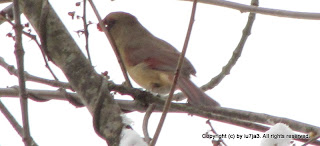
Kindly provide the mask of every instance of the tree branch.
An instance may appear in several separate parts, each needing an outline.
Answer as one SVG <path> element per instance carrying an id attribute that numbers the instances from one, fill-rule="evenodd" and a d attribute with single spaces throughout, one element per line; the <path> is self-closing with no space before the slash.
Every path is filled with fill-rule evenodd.
<path id="1" fill-rule="evenodd" d="M 174 113 L 188 113 L 189 115 L 193 115 L 225 123 L 230 124 L 252 130 L 263 132 L 267 131 L 269 127 L 263 125 L 268 125 L 272 126 L 277 123 L 284 123 L 288 125 L 292 129 L 295 131 L 307 134 L 311 132 L 316 133 L 320 133 L 320 127 L 285 118 L 273 116 L 261 113 L 257 113 L 246 111 L 228 108 L 222 107 L 215 108 L 214 110 L 210 109 L 207 111 L 196 108 L 186 104 L 172 103 L 169 112 Z M 156 104 L 154 112 L 162 112 L 163 106 L 165 101 L 156 96 L 138 89 L 131 88 L 121 85 L 117 85 L 109 82 L 109 90 L 116 91 L 121 94 L 129 95 L 134 96 L 136 100 L 132 101 L 124 100 L 118 100 L 116 101 L 120 106 L 122 110 L 144 112 L 146 113 L 147 107 L 144 105 L 154 103 Z M 68 100 L 58 91 L 32 90 L 26 90 L 30 93 L 34 94 L 38 97 L 43 97 L 43 99 L 49 99 Z M 18 97 L 18 91 L 10 88 L 0 88 L 0 97 Z M 72 93 L 68 93 L 78 101 L 83 103 L 79 95 Z M 302 142 L 307 142 L 307 139 L 294 139 Z M 311 144 L 316 144 L 320 145 L 320 141 L 316 141 Z"/>
<path id="2" fill-rule="evenodd" d="M 3 114 L 8 120 L 12 126 L 21 137 L 23 138 L 23 130 L 21 126 L 19 124 L 15 119 L 13 116 L 1 101 L 0 99 L 0 110 Z M 30 140 L 31 142 L 31 146 L 38 146 L 35 141 L 31 138 Z"/>
<path id="3" fill-rule="evenodd" d="M 205 91 L 212 89 L 218 85 L 224 78 L 225 76 L 229 75 L 231 70 L 233 67 L 237 62 L 240 57 L 243 50 L 245 44 L 247 40 L 251 33 L 251 31 L 256 14 L 254 13 L 250 13 L 248 16 L 247 24 L 246 25 L 242 32 L 242 36 L 237 46 L 233 52 L 233 54 L 226 65 L 222 68 L 221 72 L 213 78 L 207 83 L 205 85 L 201 86 L 201 89 Z M 175 100 L 180 101 L 185 99 L 186 97 L 182 94 L 184 93 L 179 93 L 174 96 Z M 252 4 L 254 6 L 258 6 L 258 1 L 252 1 L 251 5 Z"/>
<path id="4" fill-rule="evenodd" d="M 156 143 L 159 136 L 165 120 L 167 114 L 171 105 L 173 97 L 174 92 L 176 88 L 176 85 L 178 81 L 180 74 L 183 62 L 184 62 L 184 60 L 188 45 L 191 34 L 192 28 L 193 28 L 195 13 L 196 12 L 197 0 L 193 0 L 193 4 L 190 18 L 187 32 L 185 40 L 182 51 L 179 57 L 178 63 L 176 69 L 169 94 L 169 96 L 166 100 L 161 117 L 155 133 L 153 139 L 150 144 L 150 146 L 154 146 Z"/>
<path id="5" fill-rule="evenodd" d="M 300 12 L 284 10 L 267 8 L 259 7 L 252 6 L 238 3 L 234 2 L 227 1 L 223 0 L 199 0 L 199 2 L 207 4 L 215 5 L 228 8 L 239 10 L 241 12 L 249 12 L 261 14 L 274 16 L 281 17 L 286 17 L 290 18 L 303 19 L 320 20 L 320 13 L 304 12 Z M 191 0 L 181 0 L 184 1 L 193 1 Z"/>
<path id="6" fill-rule="evenodd" d="M 119 145 L 120 139 L 120 135 L 123 125 L 120 115 L 121 111 L 119 105 L 115 103 L 113 97 L 108 93 L 108 89 L 102 76 L 95 72 L 95 71 L 77 45 L 49 3 L 45 0 L 25 0 L 21 2 L 23 8 L 23 12 L 40 37 L 41 41 L 45 47 L 43 47 L 48 58 L 62 70 L 69 81 L 73 89 L 80 95 L 82 101 L 89 111 L 94 116 L 94 120 L 99 115 L 99 120 L 94 122 L 98 134 L 103 136 L 107 141 L 109 145 Z M 102 103 L 98 102 L 100 98 Z M 96 127 L 96 123 L 98 123 L 97 127 Z M 96 115 L 96 113 L 100 114 Z"/>
<path id="7" fill-rule="evenodd" d="M 54 80 L 50 80 L 48 79 L 42 78 L 32 75 L 31 75 L 25 71 L 24 73 L 25 77 L 25 80 L 30 81 L 31 81 L 48 85 L 54 87 L 59 87 L 63 88 L 70 89 L 72 90 L 71 85 L 68 83 Z M 14 66 L 10 65 L 5 62 L 4 58 L 0 56 L 0 66 L 1 66 L 6 69 L 9 73 L 9 74 L 13 75 L 12 74 L 18 77 L 18 73 L 17 69 L 14 68 Z"/>
<path id="8" fill-rule="evenodd" d="M 233 52 L 233 54 L 231 58 L 229 60 L 227 64 L 223 67 L 221 72 L 209 82 L 201 87 L 201 89 L 205 90 L 205 91 L 213 88 L 219 84 L 224 78 L 225 76 L 229 75 L 231 70 L 233 67 L 237 62 L 241 55 L 245 44 L 248 38 L 251 34 L 251 31 L 256 15 L 255 13 L 250 13 L 248 16 L 247 24 L 246 25 L 242 32 L 242 36 L 237 46 Z M 257 0 L 253 0 L 251 4 L 256 7 L 258 6 L 258 2 Z"/>
<path id="9" fill-rule="evenodd" d="M 88 30 L 87 17 L 87 11 L 86 13 L 87 5 L 87 0 L 83 0 L 83 14 L 82 18 L 84 27 L 85 43 L 85 48 L 87 53 L 88 59 L 91 65 L 92 65 L 91 57 L 89 49 L 89 34 Z"/>
<path id="10" fill-rule="evenodd" d="M 151 115 L 156 105 L 154 104 L 150 104 L 146 111 L 144 116 L 142 128 L 144 136 L 144 138 L 147 144 L 150 144 L 151 140 L 152 140 L 149 135 L 148 128 L 148 122 Z"/>
<path id="11" fill-rule="evenodd" d="M 15 24 L 14 28 L 15 32 L 15 49 L 14 53 L 15 53 L 18 71 L 19 87 L 20 103 L 22 116 L 23 128 L 23 137 L 23 141 L 26 146 L 31 146 L 32 143 L 31 140 L 29 125 L 28 105 L 28 100 L 27 96 L 25 80 L 24 71 L 24 52 L 25 54 L 22 44 L 22 31 L 23 27 L 21 24 L 20 15 L 19 0 L 13 0 L 13 4 Z"/>

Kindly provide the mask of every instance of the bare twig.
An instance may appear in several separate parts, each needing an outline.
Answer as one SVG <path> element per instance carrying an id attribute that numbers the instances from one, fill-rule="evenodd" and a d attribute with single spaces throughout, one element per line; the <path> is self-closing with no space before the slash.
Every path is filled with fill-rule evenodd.
<path id="1" fill-rule="evenodd" d="M 208 83 L 207 84 L 202 86 L 201 89 L 206 90 L 211 89 L 218 85 L 226 75 L 229 75 L 232 68 L 237 62 L 240 57 L 243 50 L 245 44 L 248 38 L 251 33 L 251 31 L 256 14 L 254 13 L 250 13 L 248 17 L 248 20 L 246 25 L 244 29 L 243 30 L 242 36 L 238 45 L 234 51 L 232 56 L 227 64 L 223 67 L 221 72 Z M 257 0 L 253 0 L 251 4 L 254 6 L 258 6 L 258 2 Z"/>
<path id="2" fill-rule="evenodd" d="M 145 141 L 149 144 L 152 139 L 151 140 L 148 132 L 148 122 L 151 115 L 156 106 L 153 102 L 152 104 L 150 104 L 145 113 L 145 116 L 144 116 L 142 128 L 145 139 Z"/>
<path id="3" fill-rule="evenodd" d="M 59 100 L 67 100 L 66 96 L 62 94 L 61 93 L 60 91 L 56 90 L 39 90 L 27 89 L 28 95 L 28 97 L 35 96 L 41 99 L 46 100 L 52 100 L 50 99 Z M 0 97 L 19 97 L 19 92 L 14 88 L 0 88 Z M 74 93 L 67 92 L 68 94 L 69 95 L 73 97 L 76 101 L 82 103 L 78 94 Z"/>
<path id="4" fill-rule="evenodd" d="M 88 26 L 86 18 L 86 8 L 87 0 L 83 0 L 83 14 L 82 18 L 84 27 L 85 41 L 86 42 L 85 47 L 87 53 L 88 59 L 91 65 L 92 65 L 92 64 L 89 48 L 89 43 L 88 39 L 89 37 Z"/>
<path id="5" fill-rule="evenodd" d="M 229 75 L 232 68 L 236 63 L 240 57 L 245 44 L 248 38 L 251 33 L 252 26 L 255 19 L 255 13 L 250 13 L 248 17 L 248 20 L 246 25 L 242 32 L 242 36 L 238 44 L 233 53 L 232 57 L 230 58 L 228 63 L 223 67 L 221 72 L 207 83 L 205 85 L 201 86 L 201 89 L 205 91 L 212 89 L 216 86 L 223 80 L 225 76 Z M 175 95 L 175 100 L 180 101 L 185 99 L 186 97 L 181 93 L 179 93 Z M 258 6 L 258 1 L 252 1 L 251 5 L 252 4 L 254 6 Z"/>
<path id="6" fill-rule="evenodd" d="M 33 35 L 24 31 L 22 31 L 23 34 L 33 40 L 37 45 L 39 47 L 43 57 L 45 64 L 45 66 L 49 71 L 54 78 L 54 79 L 58 81 L 58 80 L 57 76 L 56 76 L 51 68 L 48 63 L 48 60 L 42 47 L 43 45 L 40 44 L 36 38 L 36 35 Z M 6 21 L 14 27 L 16 25 L 9 20 L 10 19 L 4 18 Z"/>
<path id="7" fill-rule="evenodd" d="M 208 121 L 207 119 L 206 123 L 210 126 L 212 133 L 218 135 L 218 134 L 214 129 L 209 119 Z M 222 143 L 226 146 L 228 145 L 222 140 L 224 139 L 221 138 L 218 140 L 220 144 L 220 141 Z"/>
<path id="8" fill-rule="evenodd" d="M 20 88 L 19 90 L 20 96 L 20 100 L 22 116 L 23 126 L 23 140 L 26 146 L 31 146 L 31 140 L 29 127 L 28 112 L 28 99 L 26 89 L 24 71 L 24 51 L 22 45 L 22 31 L 23 27 L 22 27 L 20 19 L 20 15 L 19 0 L 13 0 L 15 24 L 16 22 L 16 24 L 14 28 L 15 32 L 15 51 L 14 51 L 16 56 L 18 71 L 19 84 Z"/>
<path id="9" fill-rule="evenodd" d="M 13 116 L 1 101 L 0 99 L 0 110 L 3 114 L 8 120 L 12 126 L 21 137 L 23 137 L 23 130 L 22 128 Z M 36 142 L 32 139 L 31 138 L 31 142 L 32 146 L 37 146 Z"/>
<path id="10" fill-rule="evenodd" d="M 63 88 L 72 89 L 70 84 L 65 82 L 55 81 L 57 80 L 51 80 L 43 78 L 38 77 L 30 74 L 26 72 L 24 72 L 25 78 L 27 81 L 31 81 L 45 84 L 51 86 L 55 87 L 59 87 Z M 18 77 L 18 72 L 14 67 L 14 66 L 8 64 L 4 61 L 3 57 L 0 57 L 0 66 L 1 66 L 6 69 L 9 73 L 14 75 Z"/>
<path id="11" fill-rule="evenodd" d="M 252 6 L 224 0 L 199 0 L 199 2 L 208 4 L 215 5 L 228 8 L 239 10 L 241 12 L 249 12 L 261 14 L 274 16 L 281 17 L 294 18 L 299 19 L 303 19 L 320 20 L 320 13 L 305 12 L 301 12 L 284 10 L 267 8 L 259 7 Z M 185 1 L 193 1 L 191 0 L 182 0 Z"/>
<path id="12" fill-rule="evenodd" d="M 110 44 L 113 49 L 114 52 L 120 65 L 123 75 L 126 81 L 126 84 L 130 87 L 132 87 L 132 85 L 130 81 L 125 67 L 119 52 L 112 37 L 106 29 L 105 26 L 104 22 L 102 22 L 102 20 L 97 10 L 97 9 L 92 1 L 93 0 L 88 0 L 97 18 L 98 19 L 100 28 L 102 29 L 108 39 Z"/>
<path id="13" fill-rule="evenodd" d="M 166 100 L 165 105 L 163 109 L 162 115 L 155 133 L 153 139 L 150 144 L 150 146 L 154 146 L 156 143 L 161 131 L 163 125 L 168 111 L 170 107 L 172 99 L 173 99 L 173 94 L 176 88 L 177 81 L 178 81 L 181 69 L 184 59 L 187 48 L 191 34 L 192 29 L 194 21 L 194 19 L 196 8 L 197 0 L 194 0 L 193 3 L 191 15 L 187 32 L 183 48 L 179 58 L 178 63 L 173 81 L 169 95 L 169 96 Z"/>
<path id="14" fill-rule="evenodd" d="M 308 144 L 312 144 L 312 142 L 313 142 L 320 138 L 320 134 L 318 134 L 316 135 L 308 140 L 308 141 L 303 144 L 302 146 L 307 146 Z"/>
<path id="15" fill-rule="evenodd" d="M 41 43 L 41 45 L 39 47 L 43 56 L 46 66 L 50 72 L 54 79 L 58 81 L 57 75 L 56 77 L 54 73 L 52 70 L 49 65 L 47 60 L 53 61 L 46 55 L 47 45 L 47 28 L 46 22 L 47 24 L 47 19 L 49 11 L 49 4 L 48 0 L 44 0 L 42 4 L 40 16 L 40 20 L 39 25 L 40 23 L 39 30 L 39 35 Z M 37 43 L 38 45 L 40 44 L 38 43 Z"/>
<path id="16" fill-rule="evenodd" d="M 2 102 L 0 99 L 0 109 L 4 116 L 5 116 L 12 126 L 21 137 L 23 137 L 23 130 L 22 128 L 11 113 L 9 111 Z"/>
<path id="17" fill-rule="evenodd" d="M 33 40 L 37 45 L 39 48 L 42 54 L 45 64 L 45 66 L 49 71 L 54 78 L 54 79 L 58 81 L 58 79 L 50 67 L 48 63 L 48 60 L 43 49 L 41 44 L 40 44 L 36 38 L 36 35 L 32 35 L 31 33 L 28 33 L 24 31 L 22 33 L 26 36 Z"/>
<path id="18" fill-rule="evenodd" d="M 47 57 L 46 56 L 44 50 L 42 46 L 46 46 L 45 45 L 41 45 L 36 38 L 36 35 L 33 35 L 24 31 L 22 31 L 23 34 L 28 37 L 32 39 L 37 45 L 39 47 L 43 57 L 45 64 L 45 66 L 49 71 L 56 81 L 58 81 L 59 80 L 55 74 L 54 73 L 50 66 L 49 66 Z M 9 20 L 10 19 L 4 18 L 6 21 L 14 27 L 16 25 Z"/>
<path id="19" fill-rule="evenodd" d="M 48 63 L 48 60 L 45 54 L 44 50 L 42 46 L 46 47 L 46 42 L 42 41 L 42 44 L 40 44 L 36 38 L 36 35 L 33 35 L 29 33 L 22 30 L 22 34 L 23 34 L 28 37 L 32 39 L 37 45 L 40 49 L 45 63 L 45 66 L 49 71 L 56 81 L 57 80 L 58 80 L 57 76 L 55 75 L 53 71 L 50 67 Z M 7 22 L 14 27 L 15 27 L 15 25 L 12 21 L 11 23 L 10 17 L 9 19 L 5 17 L 1 17 L 0 15 L 0 19 L 1 18 Z M 12 10 L 11 5 L 9 5 L 6 9 Z M 6 11 L 5 14 L 11 14 L 8 12 Z"/>

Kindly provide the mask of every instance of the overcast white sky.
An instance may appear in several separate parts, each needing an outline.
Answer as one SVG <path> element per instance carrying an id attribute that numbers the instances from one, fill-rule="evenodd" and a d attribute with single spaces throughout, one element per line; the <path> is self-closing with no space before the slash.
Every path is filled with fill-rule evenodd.
<path id="1" fill-rule="evenodd" d="M 261 15 L 257 15 L 252 31 L 252 35 L 248 39 L 241 57 L 229 75 L 215 88 L 207 93 L 225 107 L 263 113 L 292 119 L 315 125 L 320 126 L 319 120 L 315 118 L 319 110 L 320 59 L 319 54 L 320 22 L 312 20 L 303 20 Z M 241 36 L 243 28 L 246 24 L 248 13 L 241 13 L 235 10 L 210 5 L 198 4 L 194 26 L 186 56 L 190 60 L 197 70 L 197 77 L 192 78 L 196 84 L 202 85 L 218 74 L 229 59 Z M 95 134 L 92 125 L 92 118 L 86 108 L 76 108 L 65 101 L 51 101 L 42 103 L 30 101 L 29 108 L 31 133 L 36 142 L 40 145 L 51 146 L 68 146 L 72 145 L 85 146 L 89 145 L 100 146 L 105 145 L 104 141 Z M 102 0 L 97 0 L 96 3 L 102 17 L 113 11 L 123 11 L 131 13 L 137 17 L 143 25 L 155 35 L 169 42 L 179 50 L 182 48 L 189 20 L 191 8 L 191 3 L 171 0 L 162 1 L 120 0 L 113 2 Z M 157 145 L 199 145 L 208 146 L 212 145 L 209 139 L 204 139 L 200 136 L 210 129 L 205 119 L 185 114 L 169 114 L 159 138 Z M 90 49 L 94 66 L 98 73 L 108 70 L 111 79 L 118 83 L 123 82 L 120 69 L 103 33 L 98 32 L 95 25 L 89 27 L 90 35 Z M 75 6 L 76 0 L 62 1 L 50 1 L 80 47 L 84 49 L 84 36 L 79 36 L 74 32 L 82 28 L 82 20 L 72 20 L 67 12 L 76 11 L 77 15 L 82 15 L 82 8 Z M 24 37 L 24 42 L 26 69 L 30 74 L 48 78 L 52 78 L 44 66 L 43 60 L 39 50 L 29 38 Z M 265 7 L 298 11 L 319 12 L 320 1 L 316 0 L 269 0 L 260 2 L 260 6 Z M 23 142 L 2 114 L 0 114 L 0 146 L 22 146 Z M 8 24 L 1 24 L 0 29 L 0 56 L 5 58 L 8 63 L 15 64 L 14 49 L 12 39 L 4 36 L 12 29 Z M 238 127 L 212 121 L 215 130 L 220 134 L 256 134 L 260 132 L 251 131 Z M 17 119 L 21 120 L 19 99 L 14 98 L 0 98 Z M 0 88 L 4 88 L 18 84 L 17 79 L 9 75 L 6 70 L 0 67 Z M 234 140 L 224 139 L 228 145 L 238 145 L 255 146 L 260 144 L 261 139 L 240 139 Z M 127 115 L 134 121 L 134 129 L 142 135 L 141 125 L 144 114 L 135 112 Z M 153 135 L 161 114 L 153 114 L 149 122 L 150 135 Z M 43 85 L 27 82 L 27 88 L 34 89 L 53 89 Z M 66 81 L 61 72 L 57 68 L 53 67 L 60 79 Z M 97 22 L 90 9 L 89 20 Z M 250 4 L 250 0 L 233 0 L 245 4 Z M 6 6 L 0 5 L 0 9 Z"/>

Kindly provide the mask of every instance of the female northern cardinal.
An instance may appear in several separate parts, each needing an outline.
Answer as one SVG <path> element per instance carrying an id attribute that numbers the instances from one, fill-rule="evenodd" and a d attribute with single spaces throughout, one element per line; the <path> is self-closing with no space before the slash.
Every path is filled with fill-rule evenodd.
<path id="1" fill-rule="evenodd" d="M 154 36 L 145 28 L 144 28 L 134 16 L 128 13 L 122 12 L 114 12 L 107 15 L 102 21 L 107 25 L 107 29 L 111 35 L 115 42 L 115 44 L 119 50 L 120 55 L 129 74 L 135 82 L 146 89 L 159 94 L 167 94 L 170 90 L 172 82 L 180 54 L 172 45 Z M 181 73 L 176 86 L 188 97 L 188 101 L 193 105 L 198 106 L 220 106 L 219 103 L 212 99 L 193 83 L 190 80 L 190 74 L 195 75 L 196 71 L 190 62 L 185 57 L 184 63 L 181 69 Z"/>

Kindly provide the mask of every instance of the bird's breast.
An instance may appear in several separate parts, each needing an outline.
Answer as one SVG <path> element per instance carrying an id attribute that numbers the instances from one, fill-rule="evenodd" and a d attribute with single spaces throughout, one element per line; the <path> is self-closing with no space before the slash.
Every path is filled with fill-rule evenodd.
<path id="1" fill-rule="evenodd" d="M 149 91 L 161 94 L 167 94 L 170 90 L 172 82 L 171 79 L 173 74 L 165 72 L 151 69 L 146 63 L 140 63 L 134 66 L 127 66 L 127 70 L 132 79 L 138 84 Z"/>

